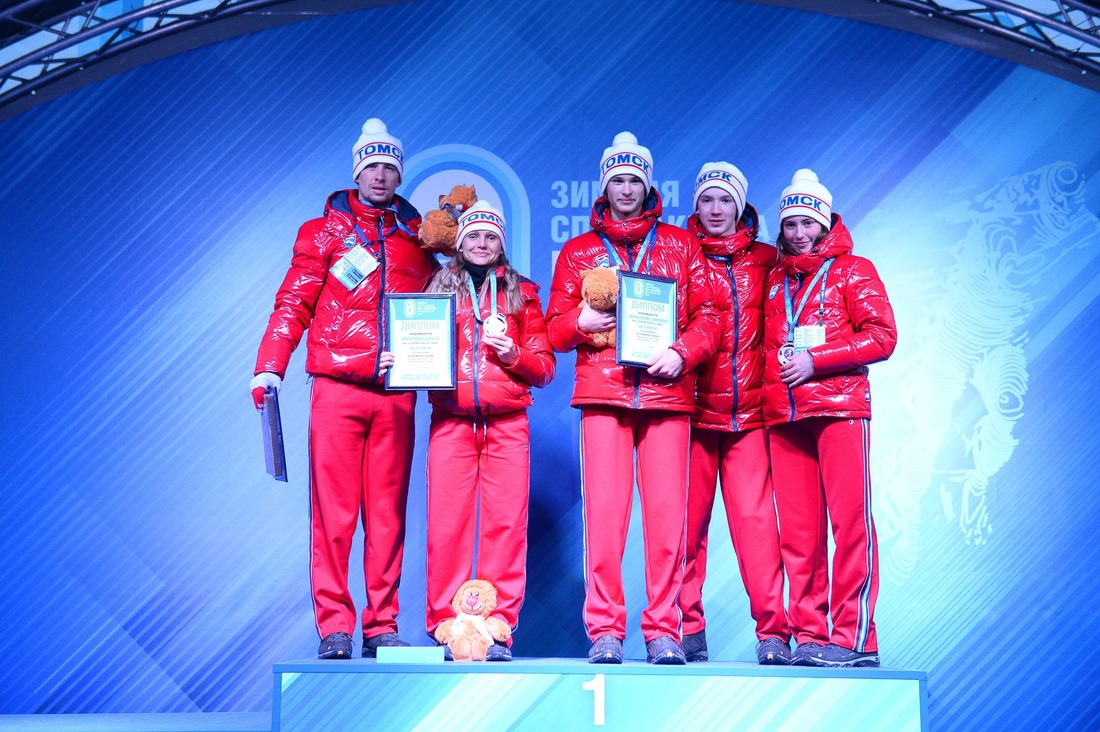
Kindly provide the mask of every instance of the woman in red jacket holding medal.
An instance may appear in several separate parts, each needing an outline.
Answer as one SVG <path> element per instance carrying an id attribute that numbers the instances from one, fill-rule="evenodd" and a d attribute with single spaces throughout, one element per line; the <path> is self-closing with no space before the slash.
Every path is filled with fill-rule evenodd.
<path id="1" fill-rule="evenodd" d="M 474 577 L 492 582 L 499 592 L 496 614 L 514 630 L 524 595 L 529 484 L 529 430 L 526 409 L 532 402 L 531 387 L 544 387 L 555 374 L 555 359 L 548 340 L 536 283 L 517 275 L 504 254 L 506 238 L 503 214 L 486 202 L 478 202 L 459 217 L 456 255 L 433 277 L 427 291 L 457 294 L 456 390 L 431 392 L 429 399 L 433 406 L 427 461 L 427 630 L 431 635 L 442 621 L 453 616 L 451 601 L 460 584 Z M 487 661 L 511 661 L 510 645 L 496 644 L 489 648 Z"/>
<path id="2" fill-rule="evenodd" d="M 780 200 L 779 262 L 768 276 L 765 306 L 765 358 L 764 419 L 770 430 L 770 450 L 780 528 L 781 555 L 789 580 L 788 622 L 798 645 L 793 655 L 794 664 L 832 667 L 879 666 L 878 646 L 873 614 L 878 592 L 878 550 L 871 508 L 869 453 L 870 394 L 867 365 L 890 357 L 896 345 L 896 322 L 883 284 L 870 260 L 852 254 L 852 240 L 839 215 L 831 213 L 832 196 L 811 170 L 798 170 Z M 828 567 L 826 519 L 831 526 L 835 547 L 831 576 Z"/>

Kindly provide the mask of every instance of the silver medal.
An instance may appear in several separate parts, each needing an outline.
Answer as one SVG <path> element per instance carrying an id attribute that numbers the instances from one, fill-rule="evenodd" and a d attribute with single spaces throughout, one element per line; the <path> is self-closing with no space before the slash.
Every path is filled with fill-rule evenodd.
<path id="1" fill-rule="evenodd" d="M 483 330 L 486 335 L 490 335 L 497 336 L 505 334 L 507 327 L 507 323 L 505 317 L 502 313 L 497 313 L 484 321 Z"/>
<path id="2" fill-rule="evenodd" d="M 785 365 L 796 356 L 796 350 L 793 344 L 788 343 L 781 347 L 778 352 L 778 360 L 781 365 Z"/>

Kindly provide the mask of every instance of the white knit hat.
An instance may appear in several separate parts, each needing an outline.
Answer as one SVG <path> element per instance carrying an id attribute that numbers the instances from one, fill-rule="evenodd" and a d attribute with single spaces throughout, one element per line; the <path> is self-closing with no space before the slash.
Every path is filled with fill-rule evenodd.
<path id="1" fill-rule="evenodd" d="M 477 201 L 459 217 L 455 242 L 456 248 L 460 248 L 463 240 L 468 233 L 479 231 L 489 231 L 497 234 L 500 239 L 502 251 L 506 243 L 505 220 L 502 212 L 486 201 Z"/>
<path id="2" fill-rule="evenodd" d="M 623 131 L 615 136 L 611 146 L 604 150 L 601 165 L 600 191 L 605 192 L 608 180 L 617 175 L 635 175 L 643 181 L 647 195 L 651 187 L 653 171 L 653 158 L 649 149 L 638 144 L 637 138 L 632 133 Z"/>
<path id="3" fill-rule="evenodd" d="M 403 167 L 404 153 L 402 144 L 399 140 L 388 133 L 386 124 L 377 118 L 370 118 L 363 125 L 361 135 L 353 148 L 353 180 L 357 180 L 360 173 L 368 165 L 375 162 L 390 163 L 397 167 L 399 174 L 403 176 Z"/>
<path id="4" fill-rule="evenodd" d="M 725 161 L 719 162 L 708 162 L 703 165 L 695 179 L 694 196 L 693 203 L 696 210 L 698 209 L 698 200 L 705 189 L 716 187 L 730 194 L 734 199 L 736 206 L 736 217 L 739 218 L 745 207 L 748 183 L 746 178 L 737 167 Z"/>
<path id="5" fill-rule="evenodd" d="M 831 228 L 831 213 L 832 195 L 818 180 L 818 176 L 810 169 L 799 169 L 794 175 L 790 186 L 782 191 L 779 209 L 779 221 L 791 216 L 807 216 L 819 222 L 827 229 Z"/>

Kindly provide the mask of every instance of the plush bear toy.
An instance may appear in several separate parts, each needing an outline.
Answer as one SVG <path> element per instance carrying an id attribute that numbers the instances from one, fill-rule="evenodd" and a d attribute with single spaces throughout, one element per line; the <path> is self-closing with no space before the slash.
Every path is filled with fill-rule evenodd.
<path id="1" fill-rule="evenodd" d="M 511 638 L 510 627 L 498 618 L 490 617 L 497 605 L 497 592 L 492 584 L 483 580 L 471 580 L 462 584 L 451 603 L 457 618 L 443 621 L 435 632 L 435 638 L 439 643 L 447 645 L 455 661 L 485 661 L 487 649 L 497 641 L 506 642 Z"/>
<path id="2" fill-rule="evenodd" d="M 453 257 L 456 248 L 457 222 L 460 215 L 478 200 L 475 187 L 456 184 L 448 195 L 439 197 L 439 209 L 430 211 L 424 216 L 419 231 L 419 236 L 422 248 L 432 254 L 439 253 Z"/>
<path id="3" fill-rule="evenodd" d="M 582 299 L 595 309 L 614 311 L 617 305 L 619 285 L 615 269 L 604 267 L 599 267 L 592 269 L 581 271 L 582 282 L 581 291 Z M 615 328 L 598 332 L 591 334 L 594 345 L 598 347 L 614 347 L 616 343 Z"/>

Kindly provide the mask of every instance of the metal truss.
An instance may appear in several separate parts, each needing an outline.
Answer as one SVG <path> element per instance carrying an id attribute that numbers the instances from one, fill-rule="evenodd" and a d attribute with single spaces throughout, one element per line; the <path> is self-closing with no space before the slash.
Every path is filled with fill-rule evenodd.
<path id="1" fill-rule="evenodd" d="M 0 118 L 27 108 L 45 96 L 54 96 L 122 69 L 221 38 L 295 20 L 391 2 L 396 0 L 135 0 L 24 0 L 0 3 Z M 1002 0 L 754 0 L 900 28 L 1009 59 L 1100 91 L 1100 3 L 1081 0 L 1034 0 L 1008 3 Z M 230 16 L 240 19 L 231 33 L 225 21 Z M 207 25 L 200 35 L 181 33 Z M 140 48 L 165 50 L 126 53 Z M 119 59 L 114 64 L 100 64 L 109 59 Z M 184 43 L 183 37 L 201 37 Z"/>
<path id="2" fill-rule="evenodd" d="M 1019 44 L 1033 54 L 1042 53 L 1072 67 L 1083 79 L 1070 79 L 1093 89 L 1100 88 L 1100 10 L 1097 3 L 1078 0 L 1033 0 L 1029 2 L 1007 2 L 1000 0 L 984 0 L 980 2 L 963 0 L 937 2 L 929 0 L 874 0 L 879 3 L 926 14 L 927 17 L 940 19 Z"/>
<path id="3" fill-rule="evenodd" d="M 269 0 L 98 0 L 88 2 L 51 2 L 47 0 L 26 0 L 0 9 L 0 108 L 19 98 L 36 94 L 38 90 L 62 78 L 83 70 L 87 66 L 121 54 L 155 40 L 226 17 L 273 3 Z"/>

